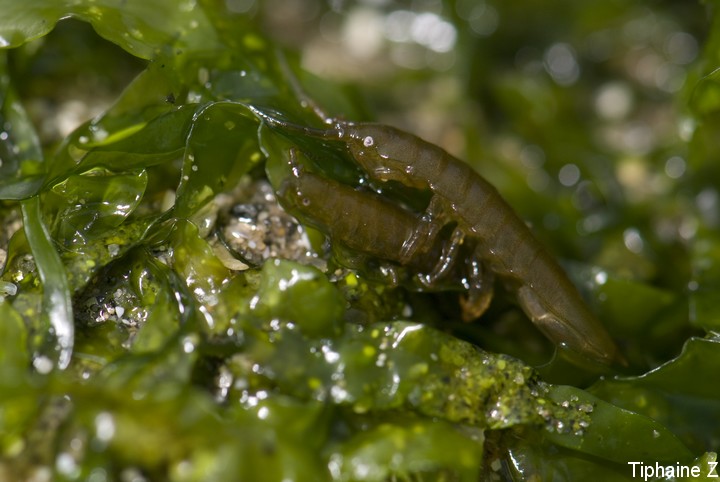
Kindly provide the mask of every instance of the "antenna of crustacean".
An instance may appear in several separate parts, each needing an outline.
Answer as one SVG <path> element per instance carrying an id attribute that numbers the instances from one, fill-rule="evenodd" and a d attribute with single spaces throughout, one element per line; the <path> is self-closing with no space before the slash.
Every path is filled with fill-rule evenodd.
<path id="1" fill-rule="evenodd" d="M 293 93 L 298 100 L 301 107 L 306 110 L 310 110 L 317 117 L 328 127 L 327 129 L 310 127 L 281 119 L 254 105 L 248 105 L 249 109 L 264 120 L 269 126 L 310 137 L 327 140 L 344 140 L 349 137 L 355 123 L 338 119 L 326 113 L 305 91 L 290 67 L 284 53 L 278 49 L 276 55 L 280 71 L 289 84 Z"/>
<path id="2" fill-rule="evenodd" d="M 305 126 L 292 122 L 280 119 L 253 105 L 248 105 L 247 108 L 266 122 L 270 126 L 298 134 L 321 139 L 331 139 L 335 138 L 339 140 L 342 139 L 343 134 L 342 130 L 337 128 L 329 129 L 322 129 Z"/>

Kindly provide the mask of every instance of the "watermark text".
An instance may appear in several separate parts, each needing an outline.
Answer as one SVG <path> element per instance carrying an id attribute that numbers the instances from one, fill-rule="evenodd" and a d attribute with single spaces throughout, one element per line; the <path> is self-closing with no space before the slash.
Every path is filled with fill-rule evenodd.
<path id="1" fill-rule="evenodd" d="M 641 477 L 645 482 L 651 479 L 660 478 L 699 477 L 703 476 L 707 478 L 719 478 L 716 468 L 719 462 L 708 462 L 707 474 L 702 474 L 703 470 L 701 467 L 684 465 L 677 463 L 673 465 L 662 465 L 657 462 L 654 464 L 648 464 L 641 462 L 627 462 L 632 468 L 632 477 Z"/>

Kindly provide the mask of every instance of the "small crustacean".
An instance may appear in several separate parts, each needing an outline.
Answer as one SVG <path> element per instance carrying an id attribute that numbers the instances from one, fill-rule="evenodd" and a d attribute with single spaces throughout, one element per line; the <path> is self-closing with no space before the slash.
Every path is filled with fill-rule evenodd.
<path id="1" fill-rule="evenodd" d="M 278 118 L 255 106 L 250 108 L 273 129 L 343 143 L 352 159 L 364 170 L 373 182 L 395 181 L 405 186 L 431 192 L 429 205 L 411 233 L 404 238 L 397 258 L 404 265 L 419 253 L 428 252 L 440 230 L 452 222 L 455 228 L 443 257 L 426 277 L 426 283 L 431 284 L 444 275 L 456 260 L 459 248 L 468 237 L 476 242 L 473 258 L 483 262 L 477 268 L 491 270 L 515 296 L 522 309 L 538 328 L 566 354 L 578 361 L 606 364 L 625 361 L 614 342 L 598 319 L 590 312 L 579 293 L 560 266 L 535 238 L 529 229 L 493 186 L 466 164 L 437 146 L 399 129 L 376 123 L 342 121 L 328 116 L 306 96 L 296 83 L 295 89 L 304 104 L 309 105 L 325 124 L 326 128 L 316 128 L 299 125 Z"/>
<path id="2" fill-rule="evenodd" d="M 459 264 L 450 250 L 458 247 L 457 243 L 439 236 L 427 242 L 415 252 L 411 260 L 403 260 L 402 253 L 404 243 L 417 231 L 420 220 L 416 214 L 403 208 L 372 191 L 361 191 L 331 179 L 307 171 L 298 157 L 303 155 L 298 149 L 290 148 L 288 161 L 293 173 L 283 180 L 278 189 L 278 200 L 304 223 L 317 228 L 331 239 L 335 248 L 346 248 L 350 252 L 342 255 L 346 263 L 351 259 L 359 257 L 363 260 L 380 261 L 380 268 L 389 278 L 393 284 L 410 281 L 425 288 L 431 288 L 426 275 L 418 274 L 410 279 L 398 273 L 398 267 L 406 267 L 413 273 L 443 273 L 443 281 L 448 280 L 442 287 L 467 290 L 467 295 L 461 298 L 463 317 L 469 320 L 476 318 L 487 309 L 493 294 L 493 284 L 492 271 L 479 269 L 479 261 L 469 257 Z M 452 267 L 456 270 L 451 277 L 448 272 Z"/>

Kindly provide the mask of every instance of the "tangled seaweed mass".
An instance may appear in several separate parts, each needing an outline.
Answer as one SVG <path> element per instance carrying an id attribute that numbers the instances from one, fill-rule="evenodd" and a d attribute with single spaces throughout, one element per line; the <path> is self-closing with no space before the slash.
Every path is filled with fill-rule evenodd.
<path id="1" fill-rule="evenodd" d="M 706 21 L 708 5 L 553 1 L 538 7 L 521 2 L 428 2 L 410 11 L 391 2 L 322 5 L 318 2 L 129 0 L 65 2 L 0 0 L 0 423 L 0 480 L 348 481 L 437 480 L 633 480 L 634 471 L 664 466 L 694 468 L 707 477 L 716 461 L 720 391 L 714 382 L 720 358 L 717 294 L 720 284 L 717 118 L 717 25 Z M 544 245 L 605 328 L 586 332 L 611 353 L 608 329 L 628 367 L 575 366 L 554 352 L 573 341 L 561 332 L 547 339 L 533 326 L 512 286 L 498 284 L 490 304 L 486 258 L 473 258 L 471 230 L 455 217 L 433 226 L 432 190 L 374 177 L 336 140 L 316 133 L 322 125 L 307 99 L 315 99 L 338 119 L 398 123 L 465 159 L 494 185 Z M 303 73 L 291 51 L 288 62 L 311 97 L 301 95 L 278 54 L 278 45 L 295 44 L 313 72 L 395 80 L 362 86 L 365 101 L 336 82 Z M 473 308 L 484 315 L 472 324 L 461 321 Z M 425 228 L 434 233 L 426 242 L 416 235 Z M 431 257 L 414 256 L 409 242 Z M 358 223 L 355 215 L 381 220 Z M 288 16 L 290 4 L 304 7 Z"/>

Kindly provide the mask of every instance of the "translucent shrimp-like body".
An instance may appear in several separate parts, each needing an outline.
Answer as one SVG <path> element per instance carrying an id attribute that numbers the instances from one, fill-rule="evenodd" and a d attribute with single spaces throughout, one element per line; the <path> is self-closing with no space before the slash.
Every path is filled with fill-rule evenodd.
<path id="1" fill-rule="evenodd" d="M 350 157 L 365 171 L 371 180 L 380 183 L 394 181 L 410 188 L 431 192 L 431 199 L 426 210 L 410 233 L 405 235 L 396 258 L 402 264 L 407 264 L 421 252 L 426 251 L 441 230 L 450 223 L 455 225 L 454 231 L 433 270 L 424 277 L 425 284 L 431 285 L 444 276 L 458 262 L 459 248 L 469 237 L 476 246 L 471 258 L 478 271 L 474 279 L 490 278 L 479 273 L 490 271 L 515 295 L 520 306 L 533 323 L 570 358 L 579 363 L 608 365 L 625 362 L 616 345 L 601 322 L 590 312 L 576 288 L 556 261 L 535 238 L 525 223 L 491 184 L 465 163 L 433 144 L 405 131 L 379 123 L 349 122 L 330 117 L 305 94 L 282 57 L 281 66 L 302 104 L 312 109 L 327 127 L 316 128 L 299 125 L 278 118 L 250 105 L 252 111 L 274 129 L 344 144 Z M 471 315 L 479 315 L 484 308 L 477 302 L 478 309 Z"/>
<path id="2" fill-rule="evenodd" d="M 363 258 L 380 262 L 383 272 L 389 275 L 393 284 L 409 280 L 400 277 L 396 268 L 401 267 L 414 274 L 414 287 L 434 288 L 438 280 L 444 282 L 440 289 L 465 289 L 468 295 L 462 298 L 463 316 L 467 321 L 476 318 L 486 310 L 492 297 L 493 287 L 492 271 L 481 269 L 479 260 L 467 259 L 460 263 L 454 251 L 460 247 L 454 238 L 447 239 L 437 236 L 424 238 L 410 258 L 403 256 L 404 246 L 419 228 L 423 220 L 415 213 L 407 210 L 374 192 L 362 191 L 328 178 L 306 171 L 296 158 L 303 154 L 293 148 L 289 152 L 289 161 L 293 174 L 284 179 L 278 189 L 278 199 L 285 208 L 298 217 L 301 221 L 318 229 L 329 237 L 335 248 L 342 247 Z"/>

